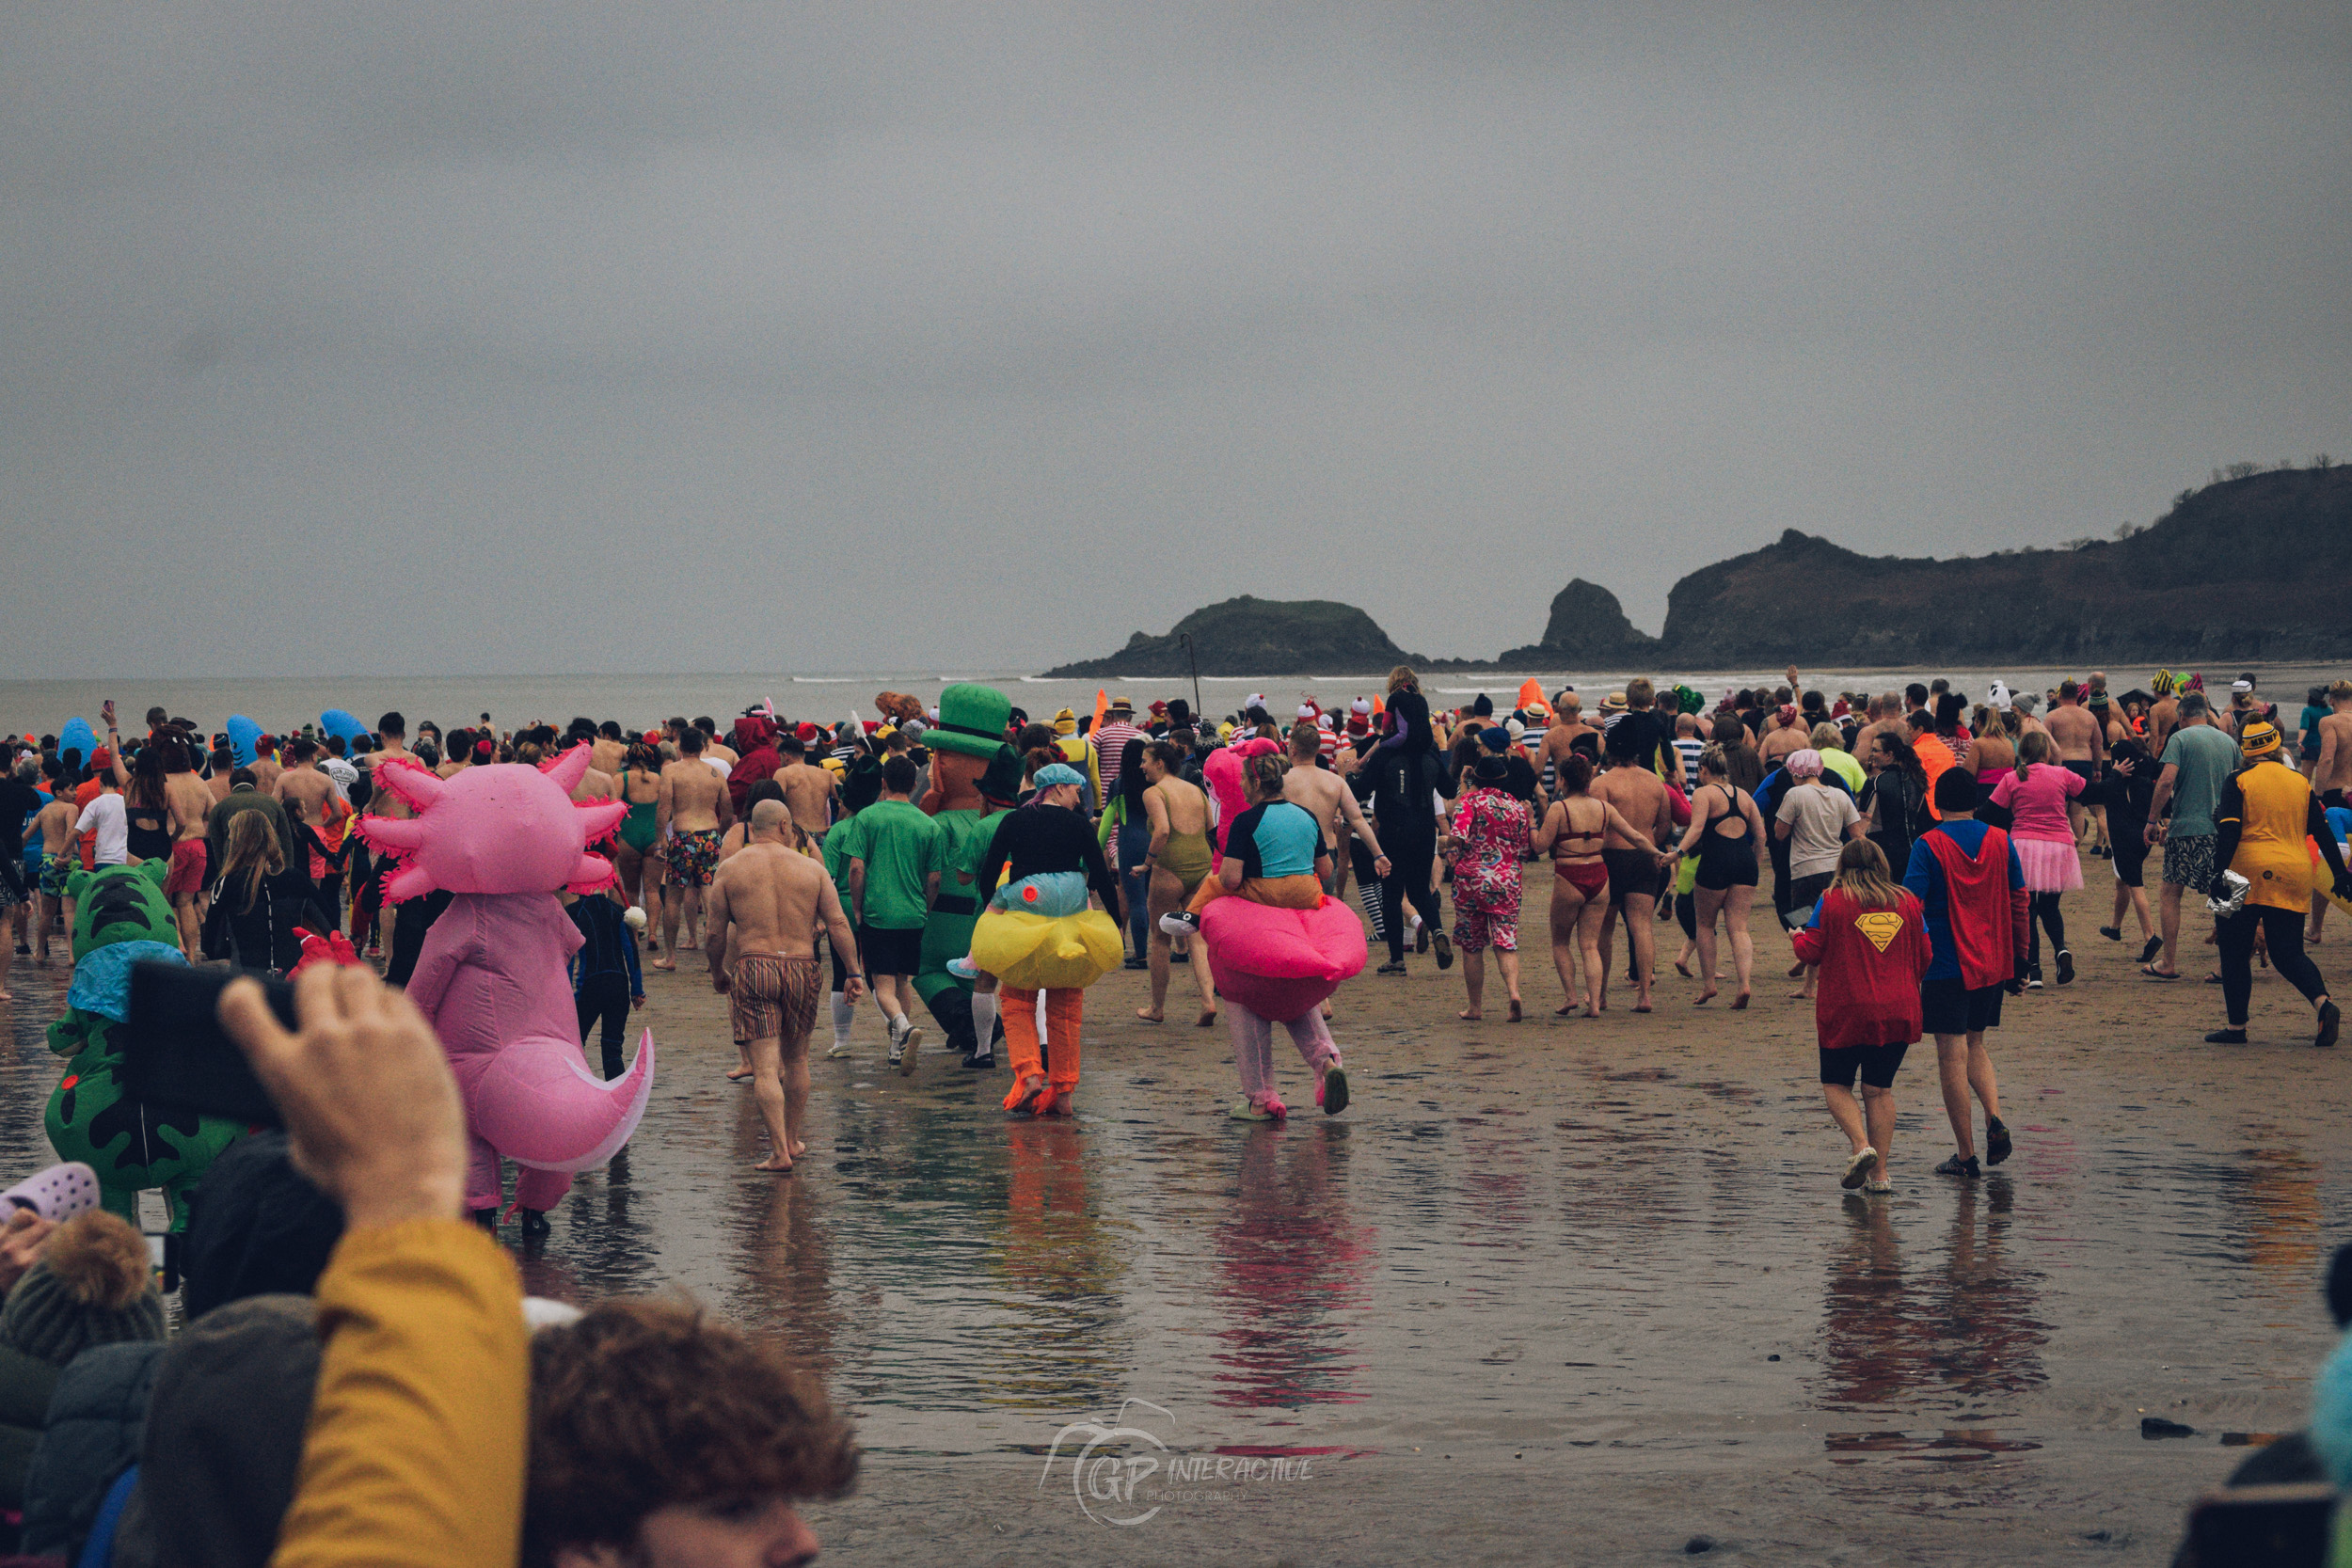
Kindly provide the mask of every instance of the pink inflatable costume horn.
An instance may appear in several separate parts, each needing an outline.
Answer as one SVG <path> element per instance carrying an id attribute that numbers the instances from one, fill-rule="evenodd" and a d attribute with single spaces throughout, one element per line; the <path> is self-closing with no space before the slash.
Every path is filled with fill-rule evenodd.
<path id="1" fill-rule="evenodd" d="M 628 1073 L 607 1084 L 586 1069 L 566 966 L 582 939 L 555 894 L 598 892 L 613 879 L 613 868 L 585 847 L 613 830 L 628 809 L 622 801 L 572 802 L 569 796 L 587 769 L 591 748 L 580 744 L 542 765 L 472 766 L 445 781 L 405 757 L 377 767 L 376 784 L 417 811 L 412 819 L 363 816 L 358 829 L 371 847 L 399 858 L 386 895 L 397 902 L 437 889 L 455 895 L 429 930 L 406 992 L 434 1024 L 460 1086 L 470 1133 L 467 1205 L 475 1212 L 498 1207 L 501 1156 L 520 1164 L 516 1206 L 542 1213 L 561 1200 L 575 1172 L 603 1164 L 628 1140 L 648 1103 L 656 1062 L 648 1030 Z"/>

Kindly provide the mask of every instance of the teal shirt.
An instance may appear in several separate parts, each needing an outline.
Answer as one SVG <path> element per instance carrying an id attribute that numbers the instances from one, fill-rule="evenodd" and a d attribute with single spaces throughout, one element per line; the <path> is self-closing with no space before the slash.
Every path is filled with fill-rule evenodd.
<path id="1" fill-rule="evenodd" d="M 2227 733 L 2201 722 L 2177 730 L 2169 738 L 2160 764 L 2178 768 L 2170 805 L 2171 815 L 2169 836 L 2207 836 L 2217 832 L 2214 814 L 2221 790 L 2237 767 L 2240 750 Z"/>
<path id="2" fill-rule="evenodd" d="M 841 847 L 842 880 L 846 882 L 850 860 L 863 860 L 866 865 L 863 926 L 881 930 L 920 929 L 927 922 L 926 879 L 943 869 L 944 833 L 937 824 L 909 801 L 883 800 L 866 807 L 826 835 L 829 852 L 834 840 L 848 834 L 850 840 Z"/>

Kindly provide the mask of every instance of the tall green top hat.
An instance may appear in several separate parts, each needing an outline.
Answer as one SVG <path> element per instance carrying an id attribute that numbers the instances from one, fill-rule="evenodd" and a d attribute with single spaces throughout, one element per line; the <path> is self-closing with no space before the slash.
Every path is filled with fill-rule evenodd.
<path id="1" fill-rule="evenodd" d="M 925 732 L 924 742 L 930 747 L 991 759 L 1003 745 L 1011 707 L 1010 699 L 998 689 L 976 683 L 961 683 L 946 687 L 939 701 L 940 723 Z"/>

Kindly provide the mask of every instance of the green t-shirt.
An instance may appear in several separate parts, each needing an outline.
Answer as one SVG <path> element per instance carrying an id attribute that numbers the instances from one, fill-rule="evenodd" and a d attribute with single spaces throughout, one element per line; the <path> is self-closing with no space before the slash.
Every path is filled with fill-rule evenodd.
<path id="1" fill-rule="evenodd" d="M 2239 751 L 2227 733 L 2201 722 L 2176 730 L 2169 738 L 2159 764 L 2178 768 L 2170 806 L 2169 836 L 2208 836 L 2217 832 L 2214 812 L 2223 786 L 2238 766 Z"/>
<path id="2" fill-rule="evenodd" d="M 920 929 L 927 922 L 926 879 L 942 868 L 943 832 L 937 824 L 909 801 L 883 800 L 866 807 L 827 834 L 828 851 L 836 837 L 850 836 L 840 854 L 845 882 L 850 860 L 865 861 L 866 881 L 863 926 L 881 930 Z"/>

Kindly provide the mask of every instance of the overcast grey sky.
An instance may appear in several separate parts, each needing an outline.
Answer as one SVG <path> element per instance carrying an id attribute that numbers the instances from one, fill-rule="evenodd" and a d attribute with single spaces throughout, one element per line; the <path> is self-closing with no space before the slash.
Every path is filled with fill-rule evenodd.
<path id="1" fill-rule="evenodd" d="M 616 8 L 506 5 L 222 8 L 8 5 L 0 20 L 0 521 L 9 558 L 0 650 L 9 675 L 1030 667 L 1099 653 L 1232 593 L 1355 601 L 1412 649 L 1477 657 L 1538 636 L 1549 599 L 1571 575 L 1608 584 L 1650 631 L 1681 573 L 1797 527 L 1873 553 L 1970 553 L 2147 522 L 2215 464 L 2352 450 L 2352 7 L 1643 4 L 1583 7 Z"/>

